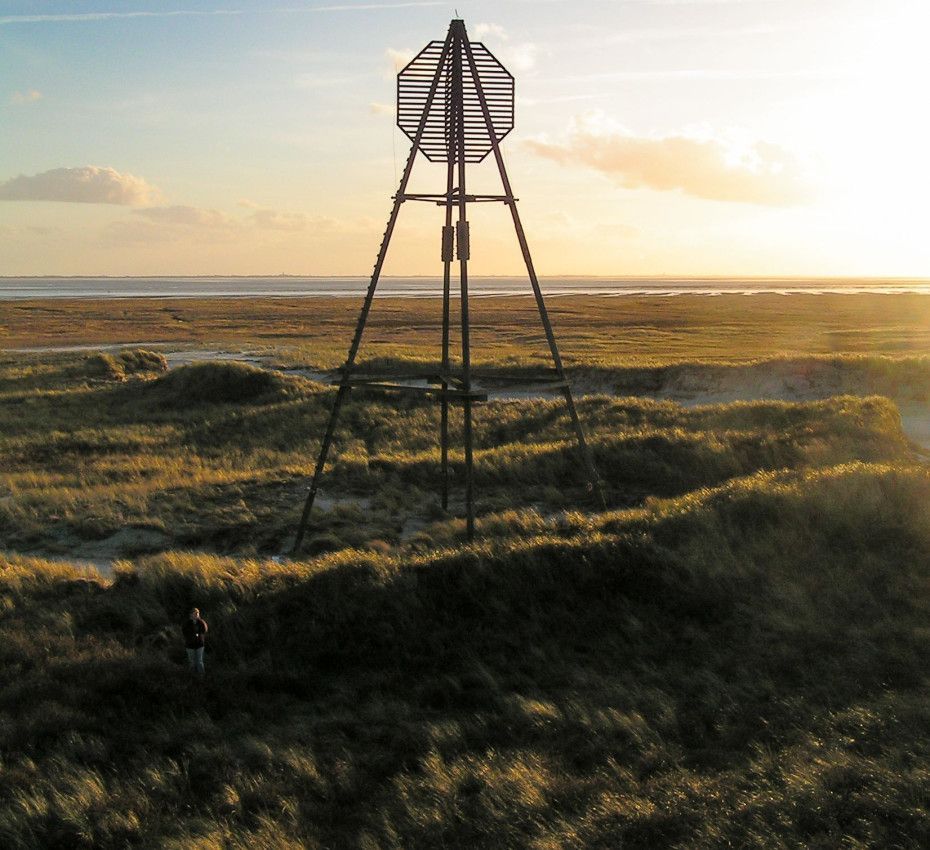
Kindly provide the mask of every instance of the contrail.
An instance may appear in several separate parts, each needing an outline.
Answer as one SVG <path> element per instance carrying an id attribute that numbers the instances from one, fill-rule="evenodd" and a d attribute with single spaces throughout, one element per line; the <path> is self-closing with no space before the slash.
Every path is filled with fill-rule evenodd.
<path id="1" fill-rule="evenodd" d="M 62 14 L 16 15 L 0 16 L 0 25 L 39 23 L 84 22 L 103 21 L 112 19 L 159 18 L 193 16 L 234 16 L 260 13 L 261 10 L 217 9 L 208 10 L 135 11 L 131 12 L 97 12 Z M 314 6 L 271 8 L 263 11 L 277 13 L 315 13 L 353 11 L 371 11 L 375 10 L 441 6 L 445 4 L 440 0 L 411 0 L 407 2 L 394 2 L 353 4 L 349 3 L 323 6 Z"/>
<path id="2" fill-rule="evenodd" d="M 242 14 L 242 10 L 174 10 L 170 11 L 101 12 L 65 14 L 11 15 L 0 17 L 0 25 L 6 25 L 22 23 L 68 22 L 75 22 L 96 21 L 113 19 L 174 17 L 185 16 L 225 16 Z"/>

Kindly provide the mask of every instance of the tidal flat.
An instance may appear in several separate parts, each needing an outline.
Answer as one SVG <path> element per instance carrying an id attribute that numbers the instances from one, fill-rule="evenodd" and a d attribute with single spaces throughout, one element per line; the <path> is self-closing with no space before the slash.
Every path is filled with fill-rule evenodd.
<path id="1" fill-rule="evenodd" d="M 922 847 L 930 843 L 930 702 L 925 673 L 930 656 L 930 470 L 926 465 L 930 411 L 930 298 L 920 294 L 551 299 L 549 308 L 609 504 L 597 511 L 584 484 L 562 400 L 516 381 L 545 363 L 545 342 L 531 298 L 477 298 L 472 309 L 476 370 L 494 393 L 475 413 L 478 540 L 466 543 L 459 500 L 444 512 L 438 502 L 438 407 L 429 401 L 352 393 L 302 551 L 287 555 L 335 389 L 329 383 L 348 346 L 358 307 L 349 299 L 0 301 L 0 845 L 7 847 L 771 847 Z M 440 303 L 428 299 L 377 300 L 359 364 L 362 371 L 437 367 Z M 194 604 L 210 622 L 206 678 L 191 683 L 184 668 L 179 622 Z M 453 494 L 460 487 L 462 456 L 452 452 Z M 454 409 L 452 446 L 461 445 Z"/>

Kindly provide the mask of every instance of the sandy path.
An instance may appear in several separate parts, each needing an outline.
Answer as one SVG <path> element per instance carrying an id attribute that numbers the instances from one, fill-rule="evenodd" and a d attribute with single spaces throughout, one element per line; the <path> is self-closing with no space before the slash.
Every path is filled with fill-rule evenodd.
<path id="1" fill-rule="evenodd" d="M 924 458 L 930 460 L 930 406 L 912 403 L 910 404 L 899 404 L 903 429 L 908 438 L 921 448 Z"/>
<path id="2" fill-rule="evenodd" d="M 129 348 L 141 348 L 150 349 L 163 347 L 172 343 L 165 341 L 152 342 L 105 344 L 86 344 L 63 346 L 45 346 L 10 348 L 5 348 L 1 350 L 8 353 L 34 354 L 59 353 L 102 352 L 118 351 Z"/>

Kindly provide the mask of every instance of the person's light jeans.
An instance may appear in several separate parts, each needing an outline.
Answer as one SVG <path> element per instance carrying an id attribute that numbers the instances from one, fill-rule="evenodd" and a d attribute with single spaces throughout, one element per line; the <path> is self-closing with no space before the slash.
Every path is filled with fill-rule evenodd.
<path id="1" fill-rule="evenodd" d="M 186 648 L 187 655 L 190 666 L 191 672 L 199 674 L 204 674 L 204 666 L 203 659 L 204 647 L 199 647 L 197 648 Z"/>

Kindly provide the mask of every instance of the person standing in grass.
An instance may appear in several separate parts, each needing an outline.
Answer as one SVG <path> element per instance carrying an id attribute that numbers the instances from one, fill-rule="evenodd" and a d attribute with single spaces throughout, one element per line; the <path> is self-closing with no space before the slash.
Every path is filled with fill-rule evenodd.
<path id="1" fill-rule="evenodd" d="M 189 618 L 181 625 L 191 672 L 198 675 L 204 675 L 203 655 L 205 642 L 205 636 L 208 630 L 208 624 L 201 618 L 199 608 L 193 608 L 190 612 Z"/>

